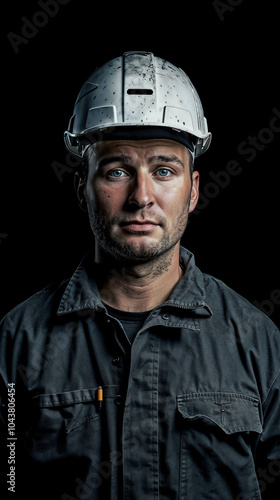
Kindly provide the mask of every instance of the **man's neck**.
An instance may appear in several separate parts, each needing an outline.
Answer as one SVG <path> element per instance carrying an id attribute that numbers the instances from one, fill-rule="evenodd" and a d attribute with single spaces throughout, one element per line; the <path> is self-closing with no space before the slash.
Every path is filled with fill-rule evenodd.
<path id="1" fill-rule="evenodd" d="M 102 301 L 117 309 L 130 312 L 139 312 L 151 310 L 166 301 L 175 286 L 182 277 L 183 272 L 179 264 L 179 244 L 167 253 L 150 262 L 135 264 L 128 266 L 114 262 L 114 264 L 107 258 L 103 256 L 101 262 L 98 258 L 98 263 L 102 264 L 102 268 L 108 269 L 107 275 L 100 285 L 100 294 Z"/>

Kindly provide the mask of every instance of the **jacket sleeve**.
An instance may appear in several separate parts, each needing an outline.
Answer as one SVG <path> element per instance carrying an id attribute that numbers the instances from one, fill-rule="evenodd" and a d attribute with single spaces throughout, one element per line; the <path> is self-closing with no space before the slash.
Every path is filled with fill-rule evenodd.
<path id="1" fill-rule="evenodd" d="M 278 369 L 267 395 L 262 405 L 263 426 L 263 430 L 258 443 L 256 458 L 256 469 L 261 493 L 264 500 L 278 500 L 280 488 L 280 358 L 279 354 L 280 333 L 277 329 L 276 334 L 278 349 L 274 354 L 275 366 L 278 364 Z M 273 359 L 270 363 L 273 364 Z"/>

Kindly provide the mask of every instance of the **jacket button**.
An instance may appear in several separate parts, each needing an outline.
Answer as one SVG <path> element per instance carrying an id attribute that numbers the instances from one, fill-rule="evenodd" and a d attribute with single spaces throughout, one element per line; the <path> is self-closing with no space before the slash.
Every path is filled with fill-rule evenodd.
<path id="1" fill-rule="evenodd" d="M 112 359 L 112 364 L 115 366 L 119 365 L 121 360 L 120 357 L 116 357 Z"/>
<path id="2" fill-rule="evenodd" d="M 162 319 L 167 320 L 171 319 L 169 318 L 171 317 L 167 314 L 163 314 L 162 317 Z"/>
<path id="3" fill-rule="evenodd" d="M 123 400 L 122 395 L 117 395 L 114 400 L 115 404 L 118 406 L 122 404 L 123 402 Z"/>

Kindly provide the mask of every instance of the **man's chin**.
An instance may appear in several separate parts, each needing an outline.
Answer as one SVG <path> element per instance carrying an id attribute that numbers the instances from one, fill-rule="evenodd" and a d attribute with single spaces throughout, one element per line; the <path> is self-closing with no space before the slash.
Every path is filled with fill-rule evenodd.
<path id="1" fill-rule="evenodd" d="M 110 251 L 111 255 L 118 259 L 126 262 L 126 263 L 130 262 L 135 263 L 141 263 L 149 261 L 157 257 L 159 253 L 157 248 L 149 247 L 135 248 L 131 246 L 123 247 L 111 248 Z"/>
<path id="2" fill-rule="evenodd" d="M 163 254 L 169 251 L 174 245 L 170 245 L 168 241 L 147 241 L 129 242 L 129 243 L 117 241 L 110 241 L 105 244 L 101 244 L 102 252 L 120 262 L 124 262 L 126 265 L 139 264 L 149 262 L 159 257 Z"/>

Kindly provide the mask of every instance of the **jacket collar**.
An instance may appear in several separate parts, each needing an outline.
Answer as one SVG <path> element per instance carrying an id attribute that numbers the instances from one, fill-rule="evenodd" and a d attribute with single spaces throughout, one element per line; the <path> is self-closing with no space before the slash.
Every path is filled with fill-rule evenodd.
<path id="1" fill-rule="evenodd" d="M 97 285 L 96 278 L 100 270 L 99 266 L 94 263 L 94 253 L 92 249 L 83 259 L 70 279 L 62 296 L 57 312 L 58 315 L 61 315 L 89 309 L 96 311 L 105 311 L 105 308 L 101 301 Z M 169 298 L 164 305 L 174 308 L 204 310 L 204 314 L 206 313 L 212 315 L 211 310 L 206 302 L 206 297 L 203 274 L 196 266 L 193 254 L 181 246 L 180 251 L 180 264 L 184 272 L 183 277 L 173 290 Z"/>

